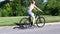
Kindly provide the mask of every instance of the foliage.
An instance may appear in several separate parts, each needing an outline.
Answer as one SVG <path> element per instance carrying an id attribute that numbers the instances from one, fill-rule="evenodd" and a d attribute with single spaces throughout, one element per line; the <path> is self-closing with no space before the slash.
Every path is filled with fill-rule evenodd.
<path id="1" fill-rule="evenodd" d="M 5 16 L 24 16 L 25 15 L 26 17 L 27 13 L 27 8 L 31 2 L 31 0 L 14 0 L 12 1 L 6 0 L 2 2 L 0 2 L 0 16 L 4 17 Z M 44 4 L 42 0 L 35 0 L 36 4 L 36 6 L 40 8 L 42 11 L 43 9 L 43 14 L 46 15 L 54 15 L 52 16 L 56 15 L 60 15 L 60 0 L 47 0 L 49 1 L 45 3 Z M 36 13 L 34 9 L 33 11 L 35 13 Z"/>
<path id="2" fill-rule="evenodd" d="M 45 7 L 45 10 L 50 12 L 47 13 L 46 11 L 47 14 L 55 16 L 53 15 L 59 15 L 60 11 L 59 12 L 60 8 L 60 2 L 57 0 L 50 0 Z"/>

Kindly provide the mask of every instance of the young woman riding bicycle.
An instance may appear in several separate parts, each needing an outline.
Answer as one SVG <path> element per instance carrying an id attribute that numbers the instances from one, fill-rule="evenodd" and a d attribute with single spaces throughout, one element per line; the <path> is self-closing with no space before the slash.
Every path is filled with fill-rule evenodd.
<path id="1" fill-rule="evenodd" d="M 34 9 L 42 12 L 42 10 L 41 10 L 35 5 L 35 1 L 33 0 L 31 2 L 31 3 L 28 8 L 27 12 L 30 17 L 31 15 L 32 20 L 31 18 L 32 22 L 32 25 L 34 25 L 35 21 L 35 17 L 33 12 L 31 11 Z"/>

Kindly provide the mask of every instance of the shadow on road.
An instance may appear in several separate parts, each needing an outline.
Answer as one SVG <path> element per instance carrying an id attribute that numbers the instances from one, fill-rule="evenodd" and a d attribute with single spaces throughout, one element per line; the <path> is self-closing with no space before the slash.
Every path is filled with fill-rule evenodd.
<path id="1" fill-rule="evenodd" d="M 35 27 L 30 25 L 31 24 L 24 23 L 20 24 L 18 23 L 14 23 L 18 26 L 12 28 L 14 29 L 18 28 L 19 29 L 33 29 Z"/>

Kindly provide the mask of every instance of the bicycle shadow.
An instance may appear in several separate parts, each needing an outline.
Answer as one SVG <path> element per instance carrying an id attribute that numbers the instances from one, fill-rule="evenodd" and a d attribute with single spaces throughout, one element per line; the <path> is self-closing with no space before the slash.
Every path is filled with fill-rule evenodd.
<path id="1" fill-rule="evenodd" d="M 18 26 L 13 27 L 13 29 L 17 29 L 15 28 L 22 29 L 34 29 L 34 27 L 31 27 L 29 23 L 25 23 L 19 24 L 20 23 L 16 23 L 14 24 Z"/>
<path id="2" fill-rule="evenodd" d="M 23 25 L 18 23 L 13 23 L 16 25 L 18 25 L 13 28 L 13 29 L 18 28 L 19 29 L 23 29 Z"/>

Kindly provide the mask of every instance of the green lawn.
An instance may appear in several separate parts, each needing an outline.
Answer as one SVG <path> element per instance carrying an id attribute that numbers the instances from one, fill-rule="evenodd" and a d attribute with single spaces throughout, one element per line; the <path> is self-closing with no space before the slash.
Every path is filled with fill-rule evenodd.
<path id="1" fill-rule="evenodd" d="M 45 16 L 46 22 L 60 22 L 60 16 Z"/>
<path id="2" fill-rule="evenodd" d="M 0 17 L 0 26 L 5 25 L 3 26 L 12 25 L 16 25 L 13 23 L 18 23 L 21 17 Z"/>
<path id="3" fill-rule="evenodd" d="M 16 24 L 14 23 L 19 23 L 20 19 L 25 17 L 27 16 L 22 16 L 18 17 L 0 17 L 0 26 L 11 26 Z M 44 16 L 46 20 L 46 22 L 60 22 L 60 16 Z"/>

